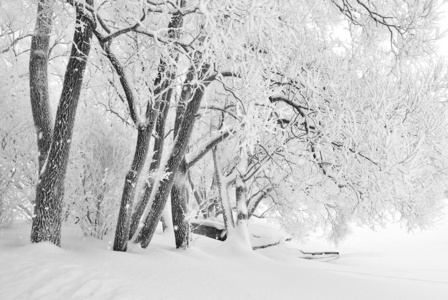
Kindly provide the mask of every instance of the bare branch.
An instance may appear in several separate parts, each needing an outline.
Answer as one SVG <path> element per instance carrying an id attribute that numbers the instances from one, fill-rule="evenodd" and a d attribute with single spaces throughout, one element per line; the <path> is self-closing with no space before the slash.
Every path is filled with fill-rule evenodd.
<path id="1" fill-rule="evenodd" d="M 189 168 L 195 164 L 211 150 L 221 142 L 230 137 L 237 130 L 233 129 L 231 129 L 225 132 L 220 132 L 215 136 L 211 138 L 198 148 L 200 150 L 194 153 L 189 153 L 186 157 L 187 164 L 187 168 Z"/>
<path id="2" fill-rule="evenodd" d="M 94 32 L 99 41 L 102 48 L 105 52 L 106 57 L 107 57 L 117 73 L 119 77 L 122 87 L 124 91 L 129 108 L 131 118 L 137 127 L 141 126 L 143 123 L 140 116 L 138 107 L 136 104 L 136 100 L 134 95 L 133 90 L 128 80 L 123 67 L 115 55 L 110 48 L 110 42 L 102 42 L 104 38 L 95 28 Z"/>
<path id="3" fill-rule="evenodd" d="M 210 76 L 204 80 L 204 82 L 209 83 L 213 82 L 215 80 L 225 77 L 230 77 L 241 78 L 241 76 L 237 73 L 236 73 L 229 71 L 222 71 L 224 72 L 219 72 Z"/>
<path id="4" fill-rule="evenodd" d="M 365 155 L 360 152 L 353 150 L 355 149 L 349 148 L 348 149 L 349 151 L 360 156 L 361 157 L 375 165 L 380 169 L 378 170 L 382 170 L 381 165 Z M 335 148 L 340 150 L 342 147 L 342 145 L 334 142 L 331 142 L 331 145 Z"/>
<path id="5" fill-rule="evenodd" d="M 269 99 L 271 103 L 278 102 L 283 102 L 291 106 L 295 109 L 296 109 L 300 116 L 305 117 L 305 112 L 304 114 L 303 110 L 307 110 L 309 109 L 305 107 L 297 104 L 285 97 L 281 96 L 271 96 L 273 97 L 269 97 Z"/>
<path id="6" fill-rule="evenodd" d="M 30 37 L 33 35 L 31 34 L 27 34 L 22 36 L 21 36 L 12 41 L 12 43 L 8 46 L 7 46 L 2 49 L 0 49 L 0 53 L 5 53 L 7 52 L 13 47 L 21 40 L 25 38 Z"/>

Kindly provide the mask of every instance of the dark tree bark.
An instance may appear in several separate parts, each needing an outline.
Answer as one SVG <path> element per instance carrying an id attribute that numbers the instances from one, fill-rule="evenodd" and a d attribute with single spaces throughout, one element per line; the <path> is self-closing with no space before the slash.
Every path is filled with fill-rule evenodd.
<path id="1" fill-rule="evenodd" d="M 185 218 L 188 212 L 187 193 L 186 185 L 187 167 L 186 159 L 184 153 L 180 165 L 175 177 L 173 185 L 171 189 L 171 205 L 172 219 L 174 231 L 176 248 L 185 248 L 189 247 L 190 231 L 189 221 Z M 190 99 L 191 89 L 185 87 L 182 92 L 177 106 L 175 123 L 174 128 L 174 139 L 176 139 L 181 125 L 184 120 L 186 108 Z M 191 70 L 187 77 L 186 84 L 189 85 L 194 75 L 193 70 Z"/>
<path id="2" fill-rule="evenodd" d="M 232 131 L 229 131 L 222 133 L 206 142 L 199 152 L 189 159 L 192 159 L 187 162 L 185 155 L 182 160 L 173 185 L 171 193 L 171 203 L 172 217 L 176 244 L 176 248 L 185 248 L 189 246 L 190 234 L 190 226 L 187 218 L 188 212 L 187 176 L 188 169 L 192 166 L 219 143 L 229 137 Z M 184 116 L 186 104 L 189 100 L 186 92 L 185 95 L 181 95 L 181 100 L 179 103 L 176 113 L 176 120 L 174 130 L 174 135 L 176 138 L 181 122 L 184 122 Z"/>
<path id="3" fill-rule="evenodd" d="M 247 155 L 243 149 L 241 149 L 241 158 L 240 162 L 237 167 L 237 171 L 238 173 L 235 181 L 236 203 L 237 217 L 236 228 L 236 232 L 239 233 L 237 238 L 241 238 L 248 248 L 252 246 L 249 238 L 248 223 L 247 196 L 247 186 L 244 180 L 244 176 L 248 173 L 248 159 Z"/>
<path id="4" fill-rule="evenodd" d="M 238 175 L 236 182 L 236 196 L 237 218 L 237 226 L 239 226 L 243 224 L 247 226 L 248 215 L 246 202 L 247 196 L 247 187 L 242 176 Z"/>
<path id="5" fill-rule="evenodd" d="M 154 95 L 158 95 L 162 98 L 160 109 L 161 112 L 156 125 L 156 139 L 154 144 L 152 161 L 149 168 L 148 175 L 148 179 L 145 185 L 144 192 L 140 200 L 136 206 L 131 219 L 131 223 L 129 233 L 129 239 L 132 239 L 137 230 L 141 218 L 147 206 L 154 188 L 155 179 L 154 176 L 157 171 L 160 167 L 164 146 L 165 126 L 173 91 L 171 86 L 174 81 L 176 76 L 176 72 L 170 69 L 166 62 L 161 58 L 159 65 L 158 76 L 154 85 L 157 87 Z M 175 13 L 168 26 L 169 29 L 168 34 L 171 39 L 179 38 L 179 31 L 175 29 L 182 28 L 183 22 L 183 15 L 180 13 Z M 178 60 L 178 55 L 174 53 L 170 53 L 176 63 Z M 178 2 L 180 7 L 184 7 L 186 1 L 184 0 Z M 162 80 L 164 74 L 166 79 Z M 138 238 L 135 242 L 139 242 Z"/>
<path id="6" fill-rule="evenodd" d="M 193 87 L 189 85 L 184 85 L 184 91 L 188 90 L 190 94 L 194 91 L 194 94 L 186 109 L 183 120 L 181 125 L 172 151 L 169 158 L 165 171 L 169 173 L 168 178 L 160 182 L 155 198 L 151 206 L 150 212 L 145 219 L 145 222 L 143 227 L 139 234 L 139 239 L 143 248 L 147 247 L 153 236 L 157 225 L 159 221 L 175 179 L 176 174 L 183 159 L 192 133 L 195 121 L 195 116 L 199 109 L 204 93 L 205 86 L 197 86 Z M 209 71 L 207 66 L 205 71 Z"/>
<path id="7" fill-rule="evenodd" d="M 128 80 L 123 67 L 111 50 L 110 45 L 110 41 L 104 42 L 101 34 L 97 31 L 94 31 L 105 53 L 118 75 L 129 106 L 131 117 L 138 129 L 138 136 L 133 160 L 131 167 L 126 176 L 122 196 L 119 214 L 115 234 L 113 249 L 115 251 L 126 251 L 129 234 L 131 213 L 137 185 L 149 151 L 149 145 L 151 136 L 159 114 L 161 100 L 156 100 L 153 109 L 152 101 L 148 101 L 144 120 L 142 120 L 137 110 L 135 97 L 131 86 Z"/>
<path id="8" fill-rule="evenodd" d="M 49 105 L 48 76 L 48 62 L 49 42 L 52 24 L 52 13 L 53 15 L 52 1 L 46 0 L 40 0 L 38 3 L 36 24 L 34 32 L 31 42 L 31 49 L 29 66 L 30 78 L 30 97 L 34 122 L 36 130 L 37 136 L 39 171 L 40 172 L 43 166 L 50 147 L 52 135 L 52 118 Z"/>
<path id="9" fill-rule="evenodd" d="M 138 127 L 138 135 L 136 148 L 133 161 L 131 166 L 131 170 L 126 174 L 117 224 L 113 248 L 114 251 L 126 251 L 129 234 L 130 220 L 135 193 L 139 178 L 148 154 L 150 140 L 154 126 L 154 124 L 158 114 L 158 109 L 156 106 L 153 110 L 148 124 Z M 149 105 L 147 109 L 151 109 Z"/>
<path id="10" fill-rule="evenodd" d="M 256 209 L 263 199 L 264 199 L 270 194 L 273 189 L 272 187 L 269 187 L 264 190 L 262 190 L 257 194 L 252 196 L 247 202 L 248 212 L 248 216 L 249 218 L 254 214 Z"/>
<path id="11" fill-rule="evenodd" d="M 156 90 L 155 95 L 160 95 L 163 91 L 163 95 L 156 98 L 154 107 L 152 107 L 152 102 L 148 101 L 145 118 L 141 121 L 133 90 L 123 67 L 111 49 L 111 40 L 105 37 L 97 30 L 94 31 L 105 53 L 118 75 L 129 106 L 130 114 L 133 121 L 136 125 L 138 130 L 138 138 L 134 157 L 131 169 L 126 176 L 125 181 L 117 224 L 113 249 L 115 251 L 126 251 L 129 238 L 133 236 L 133 233 L 136 229 L 136 221 L 131 221 L 131 214 L 137 186 L 149 149 L 149 142 L 155 125 L 161 111 L 165 114 L 165 106 L 168 106 L 169 99 L 165 94 L 171 95 L 171 92 L 164 92 L 167 87 L 171 84 L 170 80 L 166 79 L 162 81 L 167 66 L 163 60 L 160 62 L 158 75 L 155 81 Z M 139 214 L 144 208 L 148 199 L 152 189 L 151 186 L 146 188 L 144 199 L 137 206 L 136 213 L 132 220 L 140 220 Z M 175 28 L 182 26 L 182 16 L 179 12 L 173 19 L 178 21 L 172 21 L 168 26 Z M 101 23 L 106 32 L 110 33 L 112 31 L 103 23 Z M 167 78 L 172 79 L 170 72 Z M 162 141 L 157 141 L 156 144 L 164 142 Z M 156 152 L 161 155 L 161 151 Z"/>
<path id="12" fill-rule="evenodd" d="M 50 241 L 60 247 L 62 214 L 62 202 L 64 191 L 64 180 L 66 172 L 77 106 L 82 86 L 82 82 L 90 48 L 92 33 L 92 27 L 88 19 L 87 13 L 82 5 L 76 5 L 76 22 L 72 48 L 64 79 L 62 93 L 56 115 L 54 131 L 52 140 L 47 159 L 46 159 L 42 168 L 36 190 L 36 201 L 34 211 L 35 216 L 33 220 L 31 234 L 31 241 L 35 243 L 43 241 Z M 88 0 L 87 3 L 93 6 L 93 0 Z"/>
<path id="13" fill-rule="evenodd" d="M 206 199 L 206 197 L 205 193 L 201 193 L 201 192 L 197 190 L 191 178 L 191 175 L 189 171 L 187 172 L 187 176 L 190 186 L 190 187 L 193 193 L 193 195 L 199 208 L 199 212 L 201 213 L 203 218 L 206 219 L 208 218 L 208 210 L 206 206 L 206 201 L 203 199 Z"/>
<path id="14" fill-rule="evenodd" d="M 174 230 L 176 248 L 186 248 L 189 246 L 190 236 L 190 225 L 187 219 L 188 208 L 187 193 L 186 181 L 187 171 L 187 165 L 184 157 L 181 162 L 180 166 L 176 175 L 173 186 L 171 190 L 171 204 L 172 218 Z"/>
<path id="15" fill-rule="evenodd" d="M 169 104 L 172 93 L 172 89 L 169 89 L 167 93 L 163 95 L 163 99 L 161 103 L 160 109 L 161 113 L 157 119 L 155 133 L 156 131 L 156 138 L 154 143 L 153 154 L 152 160 L 149 168 L 147 181 L 145 185 L 143 194 L 140 200 L 137 204 L 135 208 L 131 218 L 131 222 L 129 232 L 129 240 L 133 237 L 136 231 L 141 218 L 148 203 L 153 190 L 155 180 L 154 176 L 156 172 L 160 166 L 163 152 L 164 144 L 165 125 L 169 108 Z"/>

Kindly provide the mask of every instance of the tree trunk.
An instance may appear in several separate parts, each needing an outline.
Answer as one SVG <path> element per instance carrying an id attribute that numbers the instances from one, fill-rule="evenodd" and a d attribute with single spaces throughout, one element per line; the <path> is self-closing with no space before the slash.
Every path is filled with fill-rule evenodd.
<path id="1" fill-rule="evenodd" d="M 139 131 L 136 149 L 132 166 L 126 177 L 125 185 L 123 191 L 121 206 L 116 229 L 113 251 L 126 251 L 128 239 L 132 236 L 132 232 L 136 230 L 135 224 L 139 224 L 134 220 L 140 220 L 139 215 L 146 205 L 151 194 L 153 188 L 151 182 L 147 185 L 144 198 L 138 205 L 135 216 L 132 223 L 131 215 L 134 197 L 140 174 L 144 164 L 149 148 L 149 142 L 153 129 L 158 117 L 162 103 L 168 104 L 164 102 L 164 96 L 158 98 L 155 102 L 155 106 L 153 109 L 149 101 L 146 110 L 146 117 L 145 122 L 141 122 L 134 96 L 133 91 L 127 78 L 123 67 L 116 56 L 111 52 L 110 42 L 104 40 L 104 37 L 97 31 L 95 31 L 101 45 L 120 78 L 121 84 L 126 95 L 130 111 L 131 117 L 137 126 Z M 158 87 L 158 91 L 164 91 L 171 83 L 169 79 L 164 81 L 161 80 L 166 71 L 166 63 L 161 59 L 158 75 L 155 81 L 155 86 Z M 176 28 L 181 27 L 183 18 L 182 14 L 176 13 L 169 25 L 170 28 Z M 168 71 L 167 76 L 171 79 L 172 73 Z M 170 36 L 176 31 L 170 30 Z M 156 95 L 161 93 L 155 92 Z"/>
<path id="2" fill-rule="evenodd" d="M 186 216 L 188 211 L 186 182 L 187 168 L 186 159 L 185 161 L 185 154 L 182 158 L 179 168 L 175 177 L 174 183 L 171 190 L 171 203 L 172 219 L 174 231 L 176 248 L 187 248 L 189 245 L 190 231 L 190 227 Z M 181 94 L 177 107 L 174 128 L 174 139 L 176 139 L 181 125 L 183 121 L 187 105 L 190 100 L 190 95 L 191 93 L 189 89 L 184 89 Z M 193 72 L 190 72 L 186 84 L 190 84 Z"/>
<path id="3" fill-rule="evenodd" d="M 173 186 L 171 190 L 171 205 L 173 225 L 175 237 L 176 248 L 186 248 L 189 246 L 190 234 L 190 226 L 187 217 L 188 210 L 187 195 L 186 181 L 187 171 L 185 159 L 184 157 L 177 172 Z"/>
<path id="4" fill-rule="evenodd" d="M 47 157 L 51 142 L 52 134 L 52 118 L 50 113 L 48 83 L 48 58 L 50 34 L 52 25 L 53 1 L 49 0 L 40 0 L 38 4 L 36 25 L 31 42 L 31 49 L 29 66 L 30 78 L 30 97 L 34 122 L 36 130 L 37 136 L 39 171 L 41 171 Z"/>
<path id="5" fill-rule="evenodd" d="M 239 236 L 247 246 L 251 248 L 250 237 L 249 239 L 248 222 L 247 197 L 247 187 L 244 181 L 244 176 L 247 172 L 247 167 L 248 159 L 246 154 L 245 149 L 241 149 L 241 160 L 237 168 L 238 173 L 235 184 L 236 186 L 236 198 L 237 218 L 236 231 L 238 232 Z"/>
<path id="6" fill-rule="evenodd" d="M 155 181 L 155 175 L 160 166 L 163 152 L 164 145 L 165 125 L 168 113 L 170 100 L 172 93 L 172 89 L 169 89 L 168 92 L 162 95 L 163 98 L 160 109 L 161 111 L 160 115 L 157 119 L 156 128 L 156 138 L 154 144 L 152 161 L 149 168 L 147 181 L 145 185 L 144 192 L 140 200 L 137 204 L 132 215 L 130 228 L 129 233 L 129 239 L 131 239 L 134 235 L 137 230 L 138 225 L 148 203 L 153 190 L 154 185 Z M 158 76 L 161 76 L 160 72 Z"/>
<path id="7" fill-rule="evenodd" d="M 103 239 L 104 232 L 103 231 L 103 222 L 104 224 L 103 217 L 103 208 L 102 208 L 106 191 L 107 191 L 107 186 L 105 182 L 103 182 L 99 191 L 99 193 L 96 197 L 96 211 L 95 222 L 94 231 L 95 237 L 100 238 L 98 239 Z M 104 176 L 103 179 L 104 181 Z"/>
<path id="8" fill-rule="evenodd" d="M 259 192 L 259 195 L 255 195 L 247 201 L 248 215 L 249 218 L 254 214 L 256 209 L 263 199 L 264 199 L 270 194 L 273 189 L 272 187 L 269 187 L 265 190 L 263 190 Z"/>
<path id="9" fill-rule="evenodd" d="M 176 140 L 165 169 L 169 174 L 167 179 L 161 181 L 150 210 L 145 219 L 145 222 L 143 227 L 139 234 L 139 239 L 143 248 L 146 248 L 151 240 L 155 231 L 156 227 L 167 201 L 169 194 L 174 183 L 175 176 L 181 163 L 181 162 L 185 155 L 186 149 L 192 133 L 195 121 L 195 116 L 199 110 L 200 104 L 204 95 L 204 86 L 199 86 L 195 88 L 194 96 L 189 103 L 185 112 L 184 119 L 180 127 Z M 185 87 L 190 91 L 191 87 Z"/>
<path id="10" fill-rule="evenodd" d="M 168 201 L 167 204 L 161 216 L 162 230 L 164 233 L 168 231 L 173 231 L 172 218 L 171 209 L 171 205 L 167 205 L 170 203 Z"/>
<path id="11" fill-rule="evenodd" d="M 157 137 L 154 144 L 154 148 L 152 160 L 148 174 L 148 180 L 145 186 L 143 195 L 136 207 L 132 216 L 131 224 L 129 232 L 129 239 L 132 239 L 136 231 L 153 192 L 155 180 L 155 175 L 160 166 L 163 152 L 164 145 L 165 125 L 172 95 L 173 89 L 169 87 L 175 81 L 176 72 L 169 70 L 166 62 L 161 58 L 159 65 L 158 76 L 155 83 L 156 89 L 155 95 L 162 94 L 161 96 L 162 100 L 160 110 L 161 112 L 156 125 L 156 133 Z M 168 25 L 169 30 L 168 34 L 171 39 L 179 38 L 179 31 L 175 29 L 182 28 L 183 22 L 183 15 L 179 13 L 175 13 Z M 186 0 L 182 0 L 177 3 L 180 7 L 184 7 L 186 3 Z M 171 53 L 174 60 L 177 64 L 178 59 L 178 55 Z M 162 82 L 162 78 L 165 73 L 167 79 Z M 163 91 L 168 88 L 168 91 Z M 136 242 L 140 242 L 137 239 Z"/>
<path id="12" fill-rule="evenodd" d="M 202 192 L 197 190 L 191 178 L 191 172 L 189 171 L 187 171 L 187 178 L 189 182 L 190 186 L 199 209 L 199 211 L 202 215 L 204 219 L 207 219 L 208 217 L 208 211 L 206 206 L 206 201 L 203 199 L 206 199 L 206 196 Z"/>
<path id="13" fill-rule="evenodd" d="M 123 190 L 119 214 L 116 227 L 115 238 L 113 248 L 114 251 L 127 251 L 127 243 L 129 236 L 130 224 L 130 220 L 135 193 L 140 175 L 144 165 L 149 149 L 149 144 L 152 133 L 159 109 L 156 103 L 156 106 L 153 110 L 148 124 L 144 126 L 140 126 L 138 129 L 138 135 L 136 148 L 133 161 L 131 167 L 125 178 L 125 182 Z M 148 105 L 148 109 L 151 109 L 151 105 Z"/>
<path id="14" fill-rule="evenodd" d="M 245 183 L 242 177 L 242 175 L 238 175 L 236 181 L 236 196 L 237 218 L 237 226 L 241 226 L 242 225 L 247 226 L 248 214 L 246 202 L 247 196 L 247 188 Z"/>
<path id="15" fill-rule="evenodd" d="M 36 201 L 34 211 L 35 216 L 33 220 L 31 234 L 31 241 L 35 243 L 43 241 L 49 241 L 60 246 L 62 214 L 62 202 L 64 191 L 64 180 L 67 167 L 76 111 L 81 91 L 83 78 L 91 43 L 92 31 L 91 23 L 88 20 L 82 5 L 76 5 L 76 22 L 72 48 L 64 79 L 62 92 L 59 105 L 57 110 L 54 131 L 52 141 L 48 155 L 42 168 L 36 190 Z M 93 0 L 88 0 L 87 3 L 93 6 Z"/>
<path id="16" fill-rule="evenodd" d="M 233 217 L 231 206 L 228 198 L 227 189 L 227 185 L 224 179 L 218 161 L 217 154 L 217 150 L 215 147 L 212 151 L 215 170 L 216 177 L 216 183 L 218 188 L 218 192 L 219 198 L 223 212 L 224 225 L 227 231 L 231 231 L 235 227 L 235 223 Z"/>

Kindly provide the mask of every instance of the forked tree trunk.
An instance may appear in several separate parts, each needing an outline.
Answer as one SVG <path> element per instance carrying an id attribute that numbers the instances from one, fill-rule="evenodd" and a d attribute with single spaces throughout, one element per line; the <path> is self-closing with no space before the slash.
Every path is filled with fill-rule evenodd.
<path id="1" fill-rule="evenodd" d="M 165 61 L 161 58 L 159 65 L 158 76 L 155 82 L 156 90 L 155 95 L 160 94 L 161 102 L 160 111 L 160 115 L 157 121 L 156 128 L 156 135 L 157 137 L 155 141 L 153 155 L 148 174 L 148 179 L 145 185 L 144 192 L 140 200 L 137 204 L 132 215 L 129 233 L 129 240 L 133 237 L 138 228 L 138 224 L 139 224 L 150 199 L 154 188 L 155 179 L 154 177 L 159 168 L 161 163 L 164 145 L 165 125 L 173 90 L 171 86 L 175 79 L 176 73 L 172 70 L 168 69 L 169 67 Z M 171 39 L 179 38 L 179 32 L 177 29 L 182 27 L 183 23 L 183 15 L 179 12 L 174 14 L 168 26 L 169 29 L 168 34 Z M 177 4 L 181 7 L 185 7 L 186 1 L 184 0 L 179 0 Z M 178 55 L 172 53 L 173 61 L 178 62 Z M 162 81 L 164 74 L 167 78 Z"/>
<path id="2" fill-rule="evenodd" d="M 32 222 L 31 239 L 33 243 L 44 241 L 50 241 L 60 247 L 62 214 L 62 204 L 64 184 L 76 112 L 77 106 L 81 91 L 83 78 L 91 43 L 92 31 L 91 23 L 87 19 L 86 12 L 82 5 L 76 5 L 76 22 L 72 48 L 64 79 L 62 92 L 59 105 L 56 114 L 54 132 L 49 152 L 41 171 L 36 190 L 36 201 L 34 211 L 35 215 Z M 93 0 L 87 0 L 88 5 L 93 5 Z"/>
<path id="3" fill-rule="evenodd" d="M 148 153 L 151 135 L 160 113 L 161 106 L 166 104 L 163 97 L 156 98 L 154 108 L 149 101 L 148 103 L 144 122 L 140 118 L 133 90 L 123 67 L 111 49 L 111 42 L 104 38 L 100 32 L 95 29 L 95 33 L 105 53 L 118 75 L 129 106 L 131 117 L 138 129 L 138 138 L 133 162 L 130 171 L 127 173 L 123 190 L 122 199 L 117 224 L 113 249 L 115 251 L 127 251 L 127 243 L 135 228 L 135 222 L 132 222 L 131 216 L 135 194 L 140 175 Z M 155 81 L 155 86 L 163 91 L 165 87 L 169 86 L 167 79 L 162 82 L 162 78 L 165 73 L 166 63 L 161 59 L 158 76 Z M 144 205 L 144 200 L 137 205 L 137 214 L 133 219 L 139 219 L 138 215 Z M 174 19 L 178 17 L 182 20 L 182 15 L 178 13 Z M 151 194 L 151 188 L 148 188 L 145 193 Z M 104 26 L 106 31 L 110 33 L 111 29 Z M 177 24 L 171 26 L 181 25 Z"/>
<path id="4" fill-rule="evenodd" d="M 149 149 L 149 144 L 152 133 L 158 114 L 157 102 L 156 106 L 151 113 L 149 124 L 147 124 L 138 128 L 138 132 L 137 143 L 133 161 L 131 167 L 126 176 L 122 196 L 120 208 L 117 223 L 113 248 L 114 251 L 126 251 L 129 234 L 132 208 L 137 186 Z M 151 109 L 149 104 L 147 109 Z"/>
<path id="5" fill-rule="evenodd" d="M 167 92 L 162 95 L 162 100 L 160 108 L 161 113 L 157 119 L 155 131 L 156 135 L 153 150 L 153 157 L 149 168 L 148 175 L 143 194 L 140 199 L 135 208 L 131 218 L 131 223 L 129 231 L 129 240 L 133 237 L 137 229 L 138 225 L 148 203 L 154 187 L 155 179 L 155 175 L 160 166 L 161 163 L 164 146 L 165 125 L 169 109 L 169 105 L 172 94 L 172 89 L 170 88 Z M 164 90 L 168 87 L 165 83 L 160 90 Z M 161 65 L 165 66 L 165 62 L 160 62 Z M 159 76 L 163 76 L 162 75 L 159 70 Z"/>
<path id="6" fill-rule="evenodd" d="M 143 227 L 139 234 L 138 240 L 140 240 L 142 247 L 146 248 L 153 237 L 157 224 L 159 221 L 174 182 L 175 176 L 182 161 L 185 155 L 186 149 L 192 133 L 195 121 L 195 116 L 199 110 L 200 104 L 204 95 L 205 86 L 197 86 L 194 90 L 194 94 L 188 105 L 184 115 L 184 119 L 180 127 L 176 140 L 165 169 L 169 175 L 165 180 L 161 181 L 149 212 L 145 218 L 145 222 Z M 192 89 L 192 87 L 185 87 L 188 89 Z"/>

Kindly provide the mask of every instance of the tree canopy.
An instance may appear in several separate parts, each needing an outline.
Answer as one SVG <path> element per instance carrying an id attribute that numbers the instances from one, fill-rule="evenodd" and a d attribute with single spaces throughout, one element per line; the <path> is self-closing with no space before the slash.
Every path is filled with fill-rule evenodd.
<path id="1" fill-rule="evenodd" d="M 448 82 L 446 63 L 437 56 L 436 42 L 441 36 L 438 25 L 441 2 L 433 0 L 415 1 L 309 0 L 217 1 L 196 0 L 160 1 L 62 1 L 40 0 L 37 7 L 33 1 L 2 1 L 0 16 L 0 65 L 2 69 L 0 135 L 0 224 L 10 224 L 14 219 L 29 218 L 35 220 L 47 213 L 61 222 L 74 222 L 82 227 L 84 234 L 101 238 L 107 233 L 116 231 L 114 250 L 125 251 L 128 240 L 146 247 L 160 218 L 168 228 L 172 221 L 178 247 L 188 247 L 190 223 L 208 219 L 225 223 L 229 232 L 253 218 L 267 218 L 282 225 L 285 231 L 298 238 L 304 238 L 309 231 L 324 230 L 329 238 L 337 242 L 348 234 L 352 225 L 357 223 L 373 227 L 394 221 L 402 221 L 410 228 L 427 226 L 439 212 L 447 180 L 447 122 L 446 97 Z M 59 207 L 54 211 L 43 206 L 39 192 L 50 190 L 55 194 L 47 201 Z M 47 177 L 55 178 L 53 183 L 46 184 Z"/>

